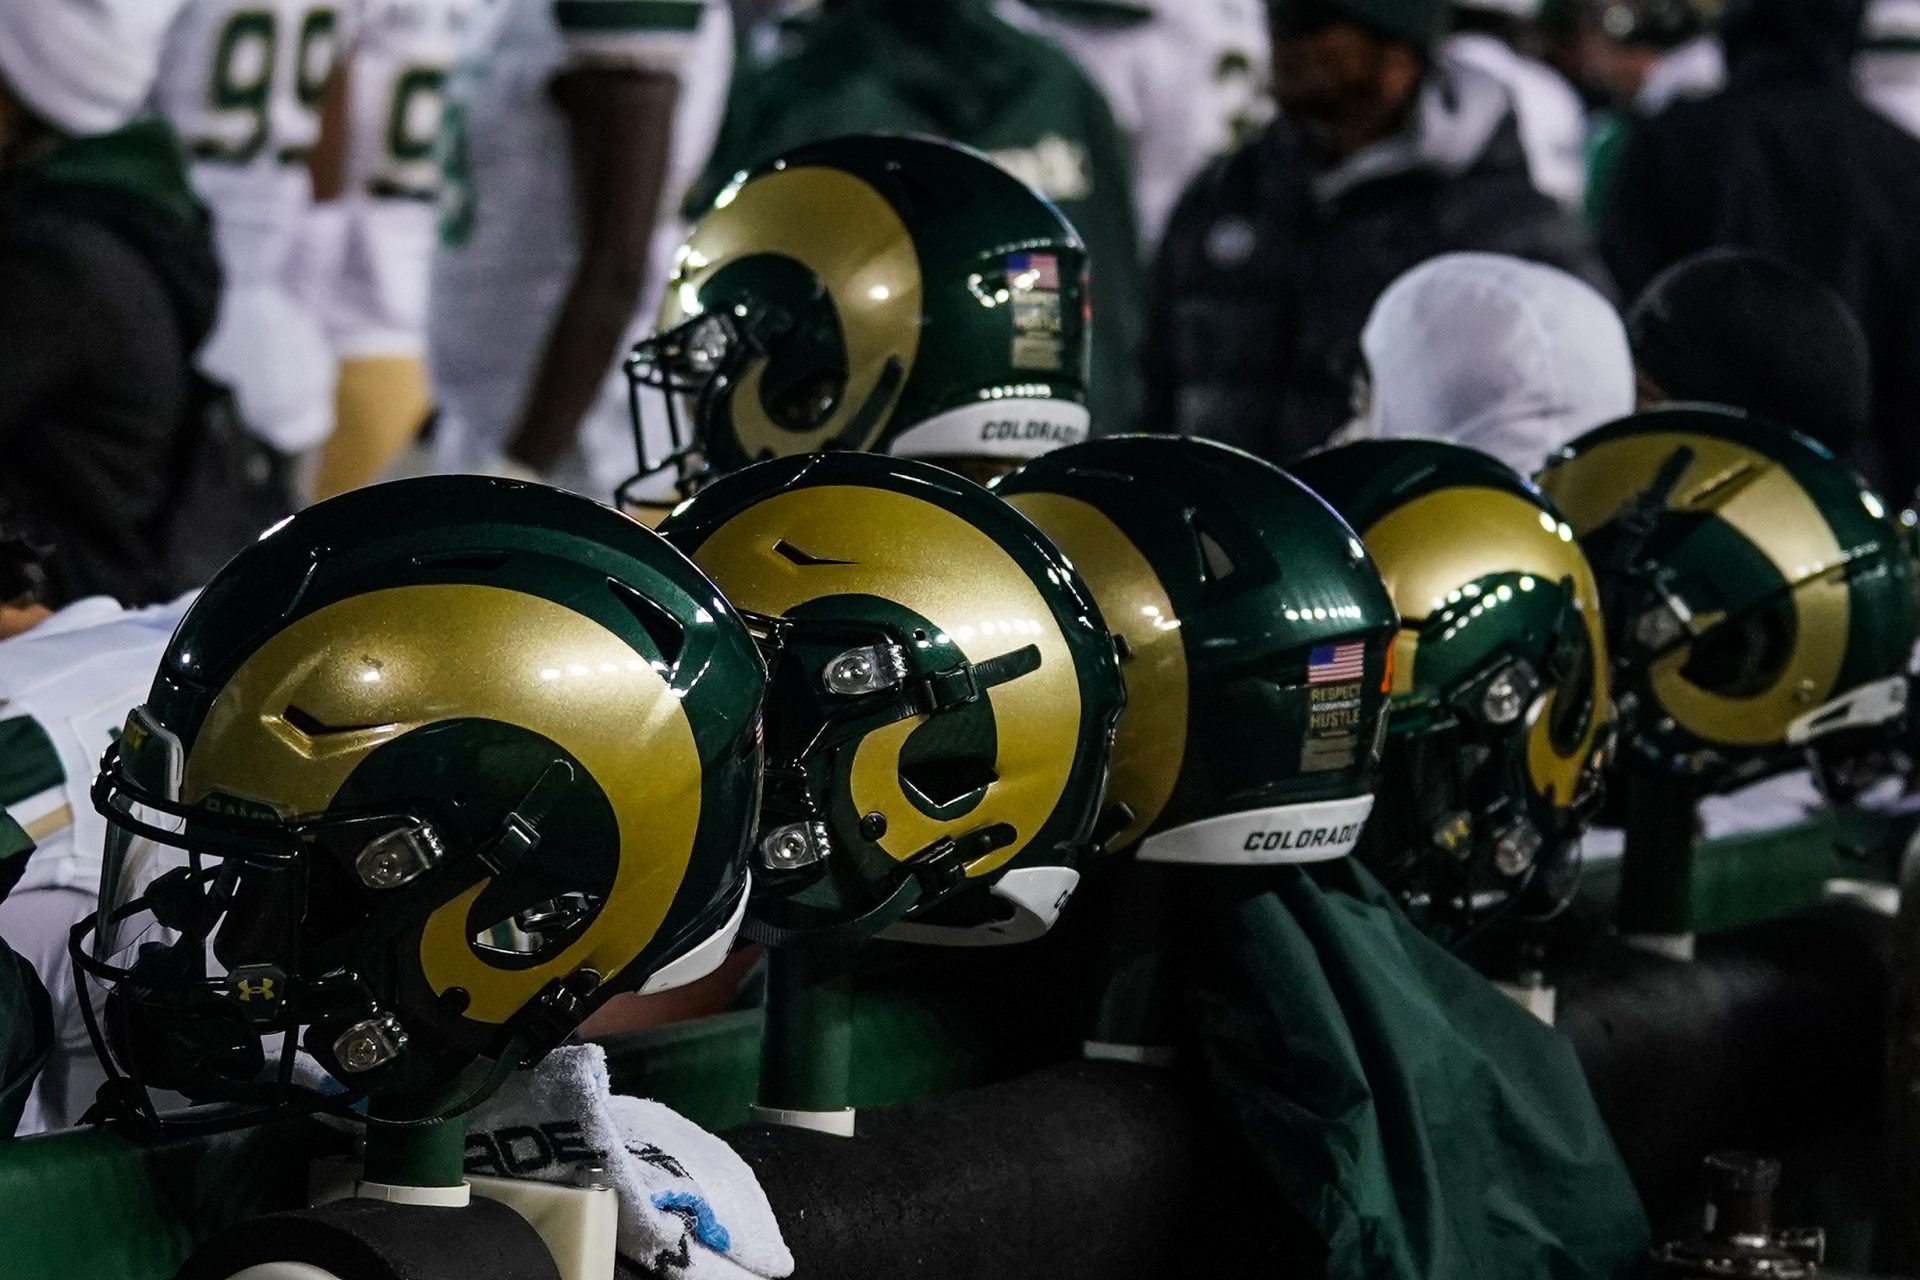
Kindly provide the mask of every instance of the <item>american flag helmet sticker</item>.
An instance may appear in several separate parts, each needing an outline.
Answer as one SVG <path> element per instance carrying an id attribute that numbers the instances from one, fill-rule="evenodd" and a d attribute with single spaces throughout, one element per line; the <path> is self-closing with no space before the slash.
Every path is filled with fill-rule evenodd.
<path id="1" fill-rule="evenodd" d="M 1010 359 L 1013 369 L 1056 373 L 1064 367 L 1066 353 L 1059 256 L 1052 252 L 1019 252 L 1006 255 L 1006 277 L 1012 304 L 1007 310 L 1012 326 Z"/>
<path id="2" fill-rule="evenodd" d="M 1314 646 L 1310 651 L 1308 666 L 1308 685 L 1314 685 L 1359 681 L 1363 675 L 1365 651 L 1364 643 L 1359 641 Z"/>

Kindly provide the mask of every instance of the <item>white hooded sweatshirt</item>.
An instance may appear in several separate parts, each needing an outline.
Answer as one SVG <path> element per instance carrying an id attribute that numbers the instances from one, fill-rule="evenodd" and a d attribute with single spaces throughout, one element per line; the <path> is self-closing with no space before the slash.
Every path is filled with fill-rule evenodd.
<path id="1" fill-rule="evenodd" d="M 1589 429 L 1632 412 L 1635 402 L 1634 368 L 1623 323 L 1611 304 L 1590 285 L 1558 269 L 1498 254 L 1456 253 L 1433 258 L 1400 276 L 1377 300 L 1360 339 L 1372 382 L 1371 407 L 1357 435 L 1380 437 L 1420 436 L 1445 439 L 1487 451 L 1526 476 L 1538 471 L 1552 451 Z"/>
<path id="2" fill-rule="evenodd" d="M 1585 111 L 1578 95 L 1561 75 L 1543 62 L 1523 56 L 1492 35 L 1465 31 L 1447 37 L 1442 57 L 1478 67 L 1501 81 L 1510 94 L 1521 140 L 1536 189 L 1568 208 L 1579 208 L 1586 190 Z"/>
<path id="3" fill-rule="evenodd" d="M 1690 39 L 1661 55 L 1642 83 L 1635 100 L 1636 109 L 1644 115 L 1654 115 L 1677 102 L 1707 97 L 1719 92 L 1726 86 L 1728 74 L 1724 50 L 1716 33 L 1709 32 Z"/>
<path id="4" fill-rule="evenodd" d="M 1861 98 L 1908 132 L 1920 137 L 1920 0 L 1869 0 L 1863 26 L 1863 44 L 1855 59 L 1855 84 Z"/>

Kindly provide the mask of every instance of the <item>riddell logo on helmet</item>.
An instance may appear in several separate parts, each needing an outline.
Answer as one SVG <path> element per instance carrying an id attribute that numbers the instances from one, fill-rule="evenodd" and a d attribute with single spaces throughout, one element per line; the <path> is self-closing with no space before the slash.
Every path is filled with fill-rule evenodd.
<path id="1" fill-rule="evenodd" d="M 1254 831 L 1247 836 L 1243 846 L 1246 852 L 1267 852 L 1287 850 L 1300 850 L 1348 845 L 1357 839 L 1363 823 L 1355 822 L 1337 826 L 1317 827 L 1279 831 Z"/>
<path id="2" fill-rule="evenodd" d="M 1057 446 L 1072 445 L 1085 437 L 1085 427 L 1041 420 L 990 420 L 983 425 L 980 438 L 983 442 L 1002 441 L 1042 441 Z"/>

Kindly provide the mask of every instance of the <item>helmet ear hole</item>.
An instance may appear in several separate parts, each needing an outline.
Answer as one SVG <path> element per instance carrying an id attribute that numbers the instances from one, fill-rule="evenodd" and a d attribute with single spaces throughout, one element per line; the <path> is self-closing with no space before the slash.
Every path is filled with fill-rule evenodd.
<path id="1" fill-rule="evenodd" d="M 490 952 L 525 963 L 540 962 L 552 957 L 578 938 L 598 914 L 604 899 L 598 895 L 575 892 L 563 894 L 517 910 L 475 931 L 471 942 L 477 951 Z"/>
<path id="2" fill-rule="evenodd" d="M 902 764 L 899 771 L 901 783 L 910 796 L 920 799 L 937 811 L 945 811 L 964 804 L 969 807 L 983 797 L 988 787 L 999 779 L 990 759 L 962 757 L 928 760 L 915 764 Z"/>
<path id="3" fill-rule="evenodd" d="M 950 821 L 967 815 L 984 801 L 991 786 L 998 781 L 999 733 L 990 703 L 986 699 L 932 716 L 915 728 L 903 743 L 896 772 L 903 793 L 916 809 L 937 820 Z"/>
<path id="4" fill-rule="evenodd" d="M 774 387 L 770 376 L 762 380 L 762 402 L 770 419 L 777 425 L 789 431 L 800 432 L 815 430 L 827 420 L 839 404 L 845 392 L 846 376 L 844 368 L 832 370 L 811 369 L 785 386 Z"/>
<path id="5" fill-rule="evenodd" d="M 1761 609 L 1710 628 L 1693 642 L 1680 673 L 1684 679 L 1722 697 L 1743 698 L 1761 694 L 1776 681 L 1793 653 L 1794 623 L 1790 607 L 1785 601 L 1776 601 Z"/>

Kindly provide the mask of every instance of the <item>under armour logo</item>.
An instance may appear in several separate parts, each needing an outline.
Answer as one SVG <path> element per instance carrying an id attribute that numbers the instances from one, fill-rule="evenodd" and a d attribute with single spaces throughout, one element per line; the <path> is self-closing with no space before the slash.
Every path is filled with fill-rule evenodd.
<path id="1" fill-rule="evenodd" d="M 280 1015 L 279 1005 L 286 989 L 287 977 L 285 970 L 276 965 L 251 965 L 237 967 L 228 974 L 227 988 L 230 998 L 242 1006 L 244 1015 L 252 1022 L 270 1024 Z"/>

